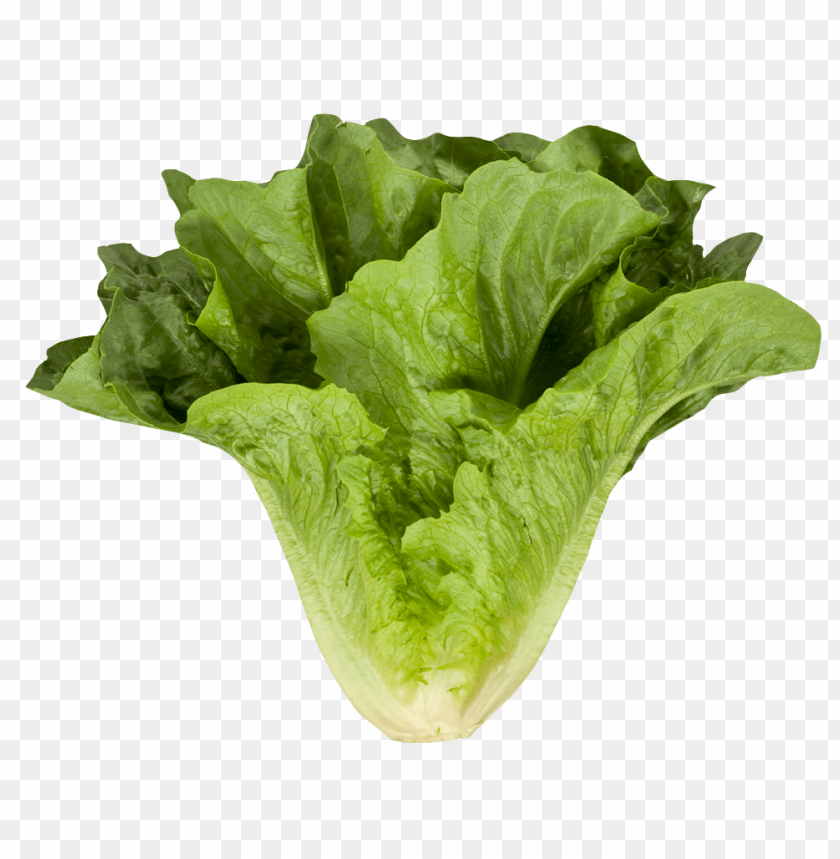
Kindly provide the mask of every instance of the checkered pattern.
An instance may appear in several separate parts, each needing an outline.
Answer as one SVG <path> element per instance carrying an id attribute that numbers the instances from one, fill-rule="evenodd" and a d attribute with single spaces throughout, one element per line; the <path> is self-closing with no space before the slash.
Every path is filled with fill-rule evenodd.
<path id="1" fill-rule="evenodd" d="M 840 853 L 840 548 L 829 504 L 840 496 L 840 321 L 835 274 L 840 191 L 839 124 L 829 116 L 838 95 L 840 30 L 828 2 L 480 2 L 473 0 L 406 2 L 262 2 L 4 0 L 0 6 L 0 259 L 4 283 L 0 314 L 3 539 L 0 554 L 0 857 L 347 857 L 511 857 L 837 857 Z M 253 489 L 233 460 L 196 442 L 80 414 L 21 388 L 51 343 L 99 328 L 97 245 L 128 240 L 150 255 L 173 246 L 176 209 L 165 197 L 160 169 L 177 166 L 194 175 L 261 180 L 298 159 L 311 115 L 320 111 L 359 121 L 385 115 L 412 138 L 438 131 L 491 137 L 520 128 L 552 139 L 582 123 L 599 123 L 633 137 L 656 174 L 715 183 L 698 228 L 705 245 L 748 229 L 767 236 L 750 274 L 805 306 L 821 321 L 826 342 L 814 372 L 752 382 L 654 443 L 613 495 L 573 597 L 540 664 L 514 697 L 469 740 L 411 747 L 390 741 L 355 713 L 320 657 L 287 566 Z"/>

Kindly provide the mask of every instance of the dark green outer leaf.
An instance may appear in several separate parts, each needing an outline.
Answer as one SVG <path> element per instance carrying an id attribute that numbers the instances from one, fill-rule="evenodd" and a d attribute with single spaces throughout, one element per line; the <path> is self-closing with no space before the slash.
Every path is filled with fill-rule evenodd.
<path id="1" fill-rule="evenodd" d="M 372 129 L 345 123 L 325 137 L 316 136 L 307 143 L 307 187 L 314 217 L 319 229 L 334 294 L 340 294 L 361 266 L 372 260 L 402 258 L 410 247 L 438 223 L 441 198 L 456 189 L 444 181 L 405 168 L 386 154 Z"/>
<path id="2" fill-rule="evenodd" d="M 78 409 L 113 419 L 181 432 L 189 405 L 209 392 L 235 384 L 237 376 L 229 358 L 195 327 L 194 322 L 211 289 L 182 250 L 170 251 L 156 258 L 145 257 L 128 244 L 100 248 L 100 255 L 108 271 L 98 290 L 108 316 L 98 335 L 65 342 L 48 350 L 48 359 L 37 370 L 28 386 Z"/>
<path id="3" fill-rule="evenodd" d="M 747 233 L 724 241 L 703 258 L 701 248 L 694 246 L 694 261 L 689 270 L 683 270 L 684 280 L 675 277 L 666 284 L 653 290 L 632 281 L 626 273 L 627 261 L 636 255 L 646 253 L 653 240 L 648 237 L 641 237 L 622 253 L 618 267 L 612 277 L 594 285 L 590 293 L 595 345 L 605 345 L 622 330 L 647 315 L 669 297 L 695 289 L 700 289 L 726 281 L 744 280 L 748 266 L 761 242 L 761 237 L 753 233 Z"/>
<path id="4" fill-rule="evenodd" d="M 411 140 L 404 137 L 386 119 L 376 119 L 365 124 L 375 131 L 389 156 L 400 167 L 421 173 L 427 176 L 441 180 L 460 190 L 469 176 L 481 166 L 496 161 L 509 159 L 512 155 L 500 147 L 497 143 L 473 137 L 451 137 L 438 133 L 419 140 Z"/>
<path id="5" fill-rule="evenodd" d="M 730 280 L 742 280 L 746 278 L 748 268 L 762 242 L 762 236 L 749 232 L 725 240 L 712 249 L 706 257 L 702 259 L 698 267 L 697 279 L 717 278 L 723 281 Z"/>
<path id="6" fill-rule="evenodd" d="M 652 174 L 639 155 L 637 145 L 629 139 L 615 132 L 595 126 L 584 126 L 577 128 L 545 147 L 531 164 L 532 169 L 542 172 L 557 170 L 592 171 L 610 180 L 629 193 L 636 194 Z"/>
<path id="7" fill-rule="evenodd" d="M 651 176 L 635 196 L 643 207 L 660 215 L 663 219 L 656 231 L 648 240 L 635 243 L 627 253 L 622 263 L 627 279 L 653 292 L 664 287 L 672 287 L 678 283 L 692 284 L 696 281 L 694 270 L 702 253 L 701 248 L 693 246 L 693 223 L 705 196 L 712 190 L 712 186 L 681 180 L 669 182 Z"/>
<path id="8" fill-rule="evenodd" d="M 194 207 L 189 198 L 189 189 L 196 182 L 190 176 L 176 169 L 168 169 L 163 171 L 162 175 L 169 195 L 177 207 L 181 216 Z"/>
<path id="9" fill-rule="evenodd" d="M 520 132 L 514 132 L 503 135 L 493 141 L 497 146 L 505 151 L 511 156 L 527 163 L 535 160 L 549 144 L 550 142 L 531 134 Z"/>
<path id="10" fill-rule="evenodd" d="M 240 374 L 251 382 L 290 381 L 311 386 L 318 385 L 304 321 L 313 308 L 327 305 L 331 289 L 318 251 L 317 236 L 311 221 L 304 174 L 291 170 L 276 177 L 265 189 L 251 183 L 220 180 L 200 180 L 189 191 L 194 208 L 183 215 L 176 224 L 176 235 L 195 263 L 215 285 L 198 321 L 199 328 L 229 355 Z"/>

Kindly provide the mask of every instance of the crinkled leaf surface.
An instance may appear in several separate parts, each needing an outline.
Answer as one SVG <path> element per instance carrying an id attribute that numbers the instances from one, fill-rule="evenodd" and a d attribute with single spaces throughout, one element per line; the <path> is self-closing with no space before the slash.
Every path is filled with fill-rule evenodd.
<path id="1" fill-rule="evenodd" d="M 38 368 L 29 386 L 68 405 L 109 418 L 176 431 L 182 430 L 188 406 L 209 392 L 235 384 L 237 377 L 229 357 L 201 332 L 194 323 L 213 285 L 202 277 L 183 250 L 172 250 L 156 258 L 146 257 L 127 244 L 102 247 L 99 254 L 108 272 L 99 287 L 99 295 L 108 317 L 96 337 L 78 338 L 51 348 L 47 361 Z"/>
<path id="2" fill-rule="evenodd" d="M 753 377 L 812 367 L 819 347 L 819 327 L 809 315 L 771 290 L 751 284 L 725 283 L 697 292 L 673 297 L 605 347 L 596 351 L 510 424 L 512 416 L 504 414 L 497 429 L 489 419 L 481 395 L 470 391 L 436 392 L 430 397 L 463 435 L 469 459 L 456 474 L 454 503 L 446 514 L 411 525 L 404 536 L 403 551 L 419 563 L 434 565 L 441 574 L 437 595 L 452 597 L 441 616 L 438 635 L 450 642 L 447 684 L 458 667 L 460 714 L 468 723 L 504 701 L 526 677 L 547 642 L 575 582 L 610 490 L 649 440 L 665 426 L 674 412 L 693 413 L 698 402 L 739 386 Z"/>
<path id="3" fill-rule="evenodd" d="M 548 640 L 576 579 L 610 491 L 651 438 L 719 393 L 737 388 L 750 378 L 813 366 L 819 341 L 819 328 L 809 315 L 771 290 L 751 284 L 726 283 L 671 298 L 592 355 L 523 411 L 497 397 L 465 388 L 432 391 L 426 403 L 462 437 L 466 457 L 455 473 L 452 505 L 435 515 L 415 515 L 406 528 L 390 519 L 377 493 L 399 499 L 404 490 L 393 468 L 388 478 L 388 449 L 353 394 L 329 384 L 317 392 L 291 386 L 243 386 L 205 398 L 191 408 L 189 424 L 211 434 L 213 443 L 231 451 L 254 476 L 283 543 L 291 547 L 301 591 L 320 644 L 348 696 L 362 713 L 391 736 L 402 740 L 441 739 L 469 734 L 523 682 Z M 350 418 L 352 427 L 341 426 L 335 414 Z M 329 559 L 327 545 L 335 545 L 336 563 Z M 323 523 L 317 536 L 310 531 L 314 520 Z M 296 405 L 278 401 L 293 392 Z"/>
<path id="4" fill-rule="evenodd" d="M 296 582 L 307 607 L 308 617 L 331 660 L 341 658 L 343 638 L 356 648 L 363 643 L 366 618 L 364 584 L 357 568 L 358 542 L 348 533 L 352 515 L 345 502 L 348 495 L 335 466 L 347 456 L 382 441 L 386 432 L 372 422 L 356 397 L 331 384 L 315 390 L 296 385 L 250 383 L 215 392 L 193 405 L 189 412 L 187 433 L 226 450 L 247 470 L 264 502 L 285 551 L 295 569 Z M 338 641 L 335 656 L 324 638 L 332 636 Z"/>

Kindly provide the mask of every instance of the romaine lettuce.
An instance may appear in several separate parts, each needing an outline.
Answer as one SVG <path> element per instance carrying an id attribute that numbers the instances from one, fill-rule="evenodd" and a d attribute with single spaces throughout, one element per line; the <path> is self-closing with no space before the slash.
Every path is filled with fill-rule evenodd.
<path id="1" fill-rule="evenodd" d="M 754 377 L 813 367 L 821 331 L 810 314 L 768 288 L 743 281 L 761 239 L 752 233 L 729 239 L 706 255 L 693 242 L 692 225 L 710 185 L 654 177 L 630 140 L 600 128 L 582 127 L 552 143 L 516 132 L 493 141 L 439 135 L 408 141 L 384 118 L 361 126 L 316 116 L 300 164 L 262 184 L 163 174 L 181 216 L 175 228 L 180 247 L 152 260 L 125 244 L 100 249 L 107 273 L 98 290 L 107 315 L 100 332 L 52 346 L 28 386 L 85 412 L 193 436 L 226 451 L 243 465 L 263 501 L 291 566 L 317 641 L 338 681 L 358 711 L 395 740 L 428 741 L 466 737 L 515 691 L 537 662 L 573 589 L 610 491 L 654 437 Z"/>

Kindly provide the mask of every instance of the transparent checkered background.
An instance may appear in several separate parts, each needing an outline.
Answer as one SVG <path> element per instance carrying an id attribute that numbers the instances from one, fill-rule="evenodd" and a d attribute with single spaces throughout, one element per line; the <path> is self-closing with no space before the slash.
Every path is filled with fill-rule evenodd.
<path id="1" fill-rule="evenodd" d="M 825 2 L 404 2 L 282 2 L 176 2 L 3 2 L 0 6 L 0 211 L 3 535 L 0 574 L 0 858 L 20 857 L 418 857 L 822 857 L 840 856 L 840 552 L 830 505 L 840 495 L 840 318 L 837 280 L 840 161 L 837 156 L 840 31 Z M 412 138 L 437 131 L 491 137 L 520 128 L 552 139 L 582 123 L 600 123 L 634 138 L 656 174 L 714 183 L 698 226 L 705 246 L 748 229 L 767 237 L 750 274 L 803 305 L 821 321 L 825 343 L 815 371 L 751 383 L 657 441 L 615 491 L 572 599 L 540 664 L 518 692 L 469 740 L 417 746 L 392 742 L 354 712 L 321 658 L 278 544 L 254 491 L 234 461 L 196 441 L 86 416 L 22 388 L 52 342 L 98 330 L 98 245 L 128 240 L 150 255 L 174 246 L 175 207 L 166 197 L 159 171 L 174 166 L 201 177 L 261 180 L 297 162 L 311 115 L 330 111 L 352 121 L 386 116 Z"/>

